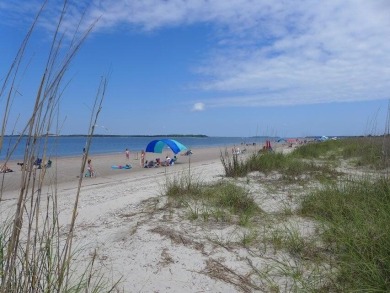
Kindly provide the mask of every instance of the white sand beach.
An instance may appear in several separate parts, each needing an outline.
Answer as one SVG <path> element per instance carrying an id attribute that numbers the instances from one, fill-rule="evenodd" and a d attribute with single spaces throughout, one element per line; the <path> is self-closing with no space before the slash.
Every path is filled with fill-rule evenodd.
<path id="1" fill-rule="evenodd" d="M 266 267 L 272 258 L 282 258 L 284 255 L 275 255 L 270 251 L 251 251 L 238 244 L 247 230 L 236 225 L 220 222 L 189 221 L 186 209 L 169 210 L 165 207 L 166 199 L 163 192 L 166 181 L 175 176 L 185 176 L 190 173 L 192 177 L 205 182 L 220 181 L 224 174 L 220 155 L 225 149 L 217 148 L 195 149 L 193 156 L 178 156 L 178 161 L 174 166 L 145 169 L 139 166 L 139 160 L 133 155 L 130 159 L 133 169 L 111 170 L 110 165 L 126 163 L 124 154 L 95 156 L 91 158 L 97 173 L 96 178 L 83 178 L 74 243 L 80 252 L 77 261 L 88 260 L 96 250 L 97 256 L 96 269 L 104 273 L 108 281 L 114 283 L 119 280 L 115 292 L 244 292 L 263 291 L 267 288 L 259 278 L 252 277 L 254 265 L 260 269 Z M 81 158 L 61 158 L 53 161 L 53 165 L 46 174 L 52 183 L 44 187 L 43 194 L 52 192 L 55 181 L 58 195 L 58 206 L 61 228 L 64 232 L 70 221 L 80 172 Z M 14 205 L 21 171 L 17 169 L 15 162 L 10 162 L 9 166 L 16 172 L 5 174 L 3 201 L 1 205 L 1 220 L 5 219 Z M 257 185 L 246 184 L 244 179 L 242 183 L 250 190 L 261 208 L 272 211 L 283 207 L 283 202 L 288 198 L 284 195 L 269 195 Z M 146 159 L 153 159 L 166 155 L 147 153 Z M 245 156 L 257 150 L 255 146 L 246 146 L 247 151 Z"/>

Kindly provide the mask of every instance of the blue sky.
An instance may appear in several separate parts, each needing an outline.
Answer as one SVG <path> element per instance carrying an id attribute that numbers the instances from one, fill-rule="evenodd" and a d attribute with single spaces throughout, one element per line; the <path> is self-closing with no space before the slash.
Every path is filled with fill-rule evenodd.
<path id="1" fill-rule="evenodd" d="M 108 88 L 96 131 L 100 134 L 205 134 L 211 136 L 242 136 L 267 135 L 275 136 L 346 135 L 382 134 L 385 129 L 390 93 L 390 2 L 386 0 L 329 0 L 325 1 L 243 0 L 97 0 L 83 1 L 71 1 L 61 30 L 69 40 L 84 11 L 80 29 L 85 29 L 99 17 L 98 22 L 73 61 L 64 80 L 64 92 L 61 99 L 59 121 L 62 134 L 87 133 L 91 109 L 101 77 L 109 74 Z M 13 103 L 8 132 L 22 128 L 31 110 L 38 85 L 37 77 L 41 76 L 62 1 L 49 0 L 27 49 L 21 72 L 17 78 L 17 91 Z M 2 81 L 42 1 L 0 1 L 0 81 Z M 4 109 L 5 99 L 3 95 L 0 99 L 0 112 Z"/>

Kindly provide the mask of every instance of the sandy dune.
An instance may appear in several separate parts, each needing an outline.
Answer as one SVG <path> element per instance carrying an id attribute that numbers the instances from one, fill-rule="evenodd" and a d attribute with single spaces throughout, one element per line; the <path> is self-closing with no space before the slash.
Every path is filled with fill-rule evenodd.
<path id="1" fill-rule="evenodd" d="M 91 159 L 98 174 L 96 178 L 83 178 L 74 243 L 80 253 L 76 261 L 88 260 L 96 250 L 97 256 L 96 269 L 104 273 L 108 282 L 115 283 L 118 279 L 117 292 L 244 292 L 267 291 L 267 286 L 255 271 L 265 269 L 271 263 L 271 259 L 284 257 L 260 247 L 253 249 L 245 249 L 242 245 L 242 238 L 251 232 L 246 228 L 230 223 L 219 222 L 189 221 L 187 209 L 170 209 L 166 207 L 166 198 L 163 194 L 166 181 L 176 176 L 190 176 L 205 183 L 223 179 L 224 173 L 219 154 L 226 149 L 214 148 L 207 149 L 196 149 L 191 157 L 181 156 L 175 166 L 144 169 L 139 166 L 139 160 L 133 156 L 129 159 L 134 167 L 130 170 L 114 170 L 109 167 L 115 164 L 126 164 L 125 154 L 96 156 Z M 50 183 L 54 183 L 57 177 L 58 209 L 62 231 L 66 233 L 73 208 L 80 170 L 81 158 L 63 158 L 53 161 L 53 166 L 47 172 Z M 21 171 L 5 174 L 3 201 L 1 205 L 1 220 L 5 219 L 14 205 Z M 252 191 L 256 201 L 264 210 L 281 209 L 287 196 L 274 197 L 269 195 L 259 184 L 249 184 L 243 180 L 237 184 L 242 184 Z M 43 194 L 53 193 L 53 185 L 49 184 L 43 188 Z M 247 146 L 247 153 L 242 158 L 257 150 L 254 146 Z M 308 234 L 313 227 L 304 224 L 303 228 Z M 155 159 L 158 155 L 148 153 L 146 159 Z"/>

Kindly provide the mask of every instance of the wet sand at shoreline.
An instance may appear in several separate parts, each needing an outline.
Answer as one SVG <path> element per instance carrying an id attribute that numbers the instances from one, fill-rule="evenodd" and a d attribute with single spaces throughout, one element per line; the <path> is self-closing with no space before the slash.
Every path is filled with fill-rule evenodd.
<path id="1" fill-rule="evenodd" d="M 153 168 L 142 168 L 140 165 L 140 153 L 131 152 L 129 161 L 126 158 L 125 153 L 92 155 L 87 156 L 92 160 L 92 165 L 96 173 L 96 178 L 83 178 L 82 186 L 86 186 L 102 184 L 140 177 L 145 177 L 168 173 L 177 172 L 187 169 L 191 166 L 195 167 L 204 164 L 208 164 L 216 162 L 220 162 L 220 155 L 226 151 L 230 153 L 233 146 L 221 147 L 202 148 L 192 149 L 193 153 L 190 157 L 180 154 L 177 155 L 177 161 L 174 166 Z M 52 167 L 46 169 L 45 182 L 45 187 L 51 187 L 56 186 L 60 189 L 76 188 L 79 182 L 79 178 L 80 174 L 85 174 L 85 171 L 81 172 L 82 155 L 79 157 L 61 157 L 52 159 Z M 15 172 L 0 174 L 0 179 L 4 176 L 2 201 L 17 197 L 22 173 L 21 167 L 17 165 L 17 161 L 9 161 L 6 165 Z M 168 149 L 161 153 L 145 153 L 145 161 L 154 160 L 159 157 L 163 162 L 167 154 L 172 158 L 174 154 Z M 240 150 L 246 149 L 248 155 L 258 150 L 260 146 L 246 145 L 240 145 Z M 129 164 L 133 167 L 130 169 L 112 169 L 111 165 L 125 165 Z M 36 177 L 43 171 L 36 169 Z"/>

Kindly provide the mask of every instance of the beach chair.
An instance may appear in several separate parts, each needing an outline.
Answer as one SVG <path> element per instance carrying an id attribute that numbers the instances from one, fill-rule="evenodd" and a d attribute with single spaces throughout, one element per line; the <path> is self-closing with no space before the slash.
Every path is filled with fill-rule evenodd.
<path id="1" fill-rule="evenodd" d="M 38 169 L 41 169 L 42 165 L 41 167 L 42 161 L 42 159 L 38 158 L 34 161 L 33 165 L 36 166 L 37 166 Z"/>

